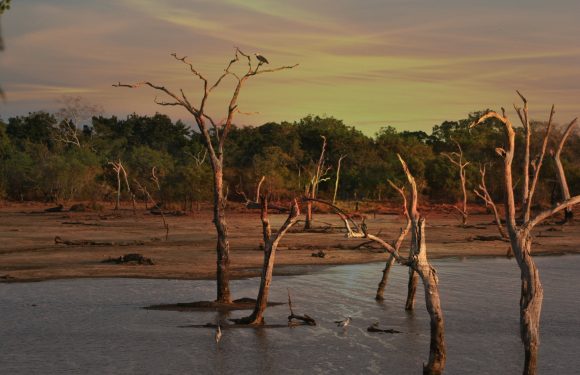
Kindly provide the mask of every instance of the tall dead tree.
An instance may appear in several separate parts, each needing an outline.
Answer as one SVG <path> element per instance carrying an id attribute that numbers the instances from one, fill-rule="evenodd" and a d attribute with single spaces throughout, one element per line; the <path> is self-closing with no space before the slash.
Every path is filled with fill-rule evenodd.
<path id="1" fill-rule="evenodd" d="M 288 217 L 279 230 L 273 235 L 268 217 L 268 199 L 265 195 L 260 197 L 261 209 L 261 217 L 263 233 L 264 247 L 264 260 L 259 291 L 254 310 L 250 316 L 234 320 L 235 323 L 239 324 L 260 325 L 264 324 L 264 313 L 267 307 L 270 285 L 271 285 L 277 247 L 281 240 L 287 232 L 298 220 L 300 213 L 299 207 L 296 199 L 293 200 Z"/>
<path id="2" fill-rule="evenodd" d="M 459 143 L 452 139 L 455 144 L 457 145 L 459 152 L 443 153 L 441 154 L 448 158 L 451 163 L 455 165 L 459 168 L 459 173 L 461 185 L 463 196 L 462 204 L 461 208 L 454 205 L 453 207 L 461 214 L 462 218 L 462 224 L 464 227 L 467 223 L 468 214 L 467 201 L 466 176 L 466 171 L 465 169 L 470 163 L 463 159 L 463 152 L 461 147 Z"/>
<path id="3" fill-rule="evenodd" d="M 346 229 L 348 238 L 366 238 L 375 242 L 392 255 L 397 262 L 414 270 L 422 280 L 425 291 L 426 307 L 430 317 L 430 349 L 429 360 L 423 367 L 423 374 L 442 374 L 446 360 L 446 350 L 444 334 L 444 322 L 438 287 L 438 279 L 436 271 L 428 262 L 425 232 L 425 218 L 421 216 L 417 210 L 418 197 L 415 179 L 410 172 L 404 160 L 398 155 L 411 188 L 410 203 L 407 209 L 411 224 L 411 253 L 409 257 L 402 257 L 394 246 L 378 237 L 358 228 L 355 223 L 351 228 L 348 217 L 342 210 L 328 202 L 316 200 L 333 208 L 342 220 Z"/>
<path id="4" fill-rule="evenodd" d="M 406 227 L 401 229 L 399 236 L 396 241 L 394 241 L 392 245 L 395 250 L 399 251 L 404 239 L 408 233 L 411 227 L 411 221 L 408 213 L 406 196 L 403 188 L 396 186 L 393 182 L 389 180 L 388 182 L 394 189 L 398 191 L 402 198 L 403 202 L 403 212 L 407 222 Z M 375 300 L 380 301 L 384 301 L 384 291 L 388 281 L 388 277 L 391 269 L 395 261 L 395 256 L 391 253 L 383 270 L 383 274 L 378 286 L 375 298 Z M 411 277 L 414 275 L 410 275 Z"/>
<path id="5" fill-rule="evenodd" d="M 563 200 L 566 200 L 570 199 L 570 192 L 567 181 L 563 166 L 560 158 L 561 152 L 566 141 L 568 137 L 571 133 L 573 129 L 577 122 L 577 118 L 575 118 L 568 126 L 564 132 L 559 142 L 556 150 L 551 150 L 551 154 L 555 162 L 558 175 L 558 179 Z M 564 223 L 569 222 L 573 220 L 573 211 L 571 207 L 567 207 L 565 211 Z"/>
<path id="6" fill-rule="evenodd" d="M 488 191 L 487 186 L 485 181 L 486 171 L 486 166 L 481 164 L 480 169 L 481 182 L 478 187 L 474 189 L 474 193 L 483 200 L 486 206 L 487 207 L 492 209 L 497 227 L 501 237 L 507 240 L 508 236 L 504 228 L 496 205 Z"/>
<path id="7" fill-rule="evenodd" d="M 347 155 L 341 155 L 338 161 L 337 167 L 337 171 L 336 175 L 334 192 L 333 197 L 332 203 L 335 204 L 336 204 L 336 200 L 338 189 L 340 176 L 341 164 L 343 159 L 347 157 Z"/>
<path id="8" fill-rule="evenodd" d="M 156 104 L 163 106 L 181 106 L 192 115 L 199 129 L 206 148 L 209 154 L 209 158 L 213 173 L 214 201 L 214 223 L 217 233 L 216 251 L 217 255 L 217 295 L 216 302 L 223 303 L 231 303 L 231 294 L 229 286 L 229 268 L 230 262 L 229 255 L 230 249 L 225 210 L 227 199 L 223 184 L 224 162 L 224 145 L 232 126 L 234 115 L 239 112 L 238 105 L 239 94 L 244 84 L 248 79 L 264 73 L 270 73 L 293 68 L 299 64 L 268 69 L 263 69 L 264 62 L 260 60 L 256 62 L 250 56 L 242 52 L 239 48 L 235 48 L 235 53 L 233 58 L 227 65 L 223 73 L 212 84 L 206 77 L 196 70 L 186 57 L 178 57 L 175 53 L 171 54 L 175 60 L 184 64 L 191 74 L 202 82 L 203 87 L 198 104 L 193 104 L 182 89 L 176 92 L 163 86 L 147 81 L 131 84 L 118 83 L 112 86 L 135 88 L 143 86 L 147 86 L 168 96 L 168 101 L 155 100 Z M 235 86 L 227 107 L 227 114 L 224 121 L 219 123 L 206 113 L 206 104 L 213 91 L 223 82 L 226 77 L 233 78 Z M 247 62 L 247 68 L 241 73 L 232 70 L 241 59 Z"/>
<path id="9" fill-rule="evenodd" d="M 543 297 L 543 290 L 538 270 L 532 256 L 532 231 L 537 224 L 557 213 L 580 202 L 580 196 L 576 196 L 566 200 L 547 210 L 537 213 L 532 218 L 531 209 L 533 199 L 546 149 L 548 139 L 552 126 L 552 121 L 554 113 L 554 106 L 552 106 L 540 153 L 536 159 L 534 171 L 530 184 L 530 169 L 528 164 L 523 165 L 524 182 L 522 200 L 523 219 L 519 225 L 516 220 L 516 209 L 512 168 L 515 150 L 515 131 L 503 108 L 501 114 L 492 111 L 479 118 L 471 127 L 476 126 L 491 118 L 499 120 L 504 126 L 506 138 L 506 148 L 496 148 L 497 152 L 504 160 L 505 210 L 505 220 L 511 247 L 521 272 L 520 325 L 520 334 L 525 353 L 524 374 L 537 374 L 538 351 L 540 342 L 539 337 L 540 319 Z M 527 100 L 518 92 L 524 104 L 524 109 L 514 106 L 525 128 L 529 124 L 527 113 Z M 531 137 L 525 137 L 524 155 L 529 159 Z"/>
<path id="10" fill-rule="evenodd" d="M 126 188 L 132 199 L 134 214 L 136 211 L 136 205 L 134 195 L 131 190 L 128 180 L 128 176 L 126 170 L 123 165 L 120 159 L 117 161 L 107 163 L 112 166 L 114 171 L 116 172 L 117 188 L 117 195 L 114 209 L 117 210 L 120 208 L 120 202 L 122 182 L 122 177 L 124 181 Z"/>
<path id="11" fill-rule="evenodd" d="M 54 135 L 56 141 L 66 144 L 72 145 L 81 149 L 81 141 L 79 137 L 80 132 L 79 127 L 83 122 L 88 121 L 94 116 L 98 116 L 104 112 L 102 106 L 98 105 L 92 104 L 79 96 L 65 95 L 59 101 L 63 106 L 54 114 L 59 122 L 58 126 L 55 130 Z"/>
<path id="12" fill-rule="evenodd" d="M 316 199 L 318 192 L 318 188 L 320 183 L 329 179 L 323 176 L 326 176 L 331 167 L 325 167 L 325 156 L 327 141 L 325 136 L 321 136 L 323 142 L 320 155 L 314 171 L 310 177 L 310 181 L 306 184 L 305 189 L 305 196 L 311 199 Z M 304 229 L 308 230 L 312 228 L 312 223 L 313 219 L 312 214 L 312 200 L 308 200 L 306 213 Z"/>

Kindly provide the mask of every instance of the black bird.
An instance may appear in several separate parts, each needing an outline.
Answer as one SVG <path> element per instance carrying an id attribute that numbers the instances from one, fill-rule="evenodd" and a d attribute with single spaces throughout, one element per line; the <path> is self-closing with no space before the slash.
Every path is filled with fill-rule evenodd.
<path id="1" fill-rule="evenodd" d="M 256 57 L 260 62 L 261 63 L 269 64 L 269 62 L 265 57 L 258 53 L 253 54 L 256 56 Z"/>

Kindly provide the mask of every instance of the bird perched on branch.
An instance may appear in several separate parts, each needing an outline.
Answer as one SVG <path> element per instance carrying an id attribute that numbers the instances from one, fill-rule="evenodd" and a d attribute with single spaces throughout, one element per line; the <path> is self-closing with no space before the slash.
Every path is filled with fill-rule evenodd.
<path id="1" fill-rule="evenodd" d="M 343 320 L 339 320 L 334 322 L 337 326 L 338 327 L 342 327 L 343 329 L 347 327 L 348 327 L 352 320 L 353 319 L 349 316 Z"/>
<path id="2" fill-rule="evenodd" d="M 260 63 L 269 64 L 269 61 L 263 56 L 259 53 L 256 53 L 254 54 L 259 61 Z"/>

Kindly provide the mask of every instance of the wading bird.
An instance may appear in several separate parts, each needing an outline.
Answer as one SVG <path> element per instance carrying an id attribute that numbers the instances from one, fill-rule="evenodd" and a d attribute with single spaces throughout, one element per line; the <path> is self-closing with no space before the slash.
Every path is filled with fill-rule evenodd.
<path id="1" fill-rule="evenodd" d="M 345 328 L 351 323 L 352 319 L 350 316 L 342 320 L 335 321 L 336 326 L 339 327 Z"/>
<path id="2" fill-rule="evenodd" d="M 216 343 L 219 343 L 220 339 L 221 341 L 222 333 L 221 328 L 219 323 L 218 322 L 215 335 L 215 339 Z"/>

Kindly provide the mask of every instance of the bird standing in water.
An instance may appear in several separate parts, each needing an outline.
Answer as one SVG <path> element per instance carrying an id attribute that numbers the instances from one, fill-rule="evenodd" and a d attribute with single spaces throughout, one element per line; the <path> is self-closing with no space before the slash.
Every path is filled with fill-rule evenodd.
<path id="1" fill-rule="evenodd" d="M 350 316 L 342 320 L 335 321 L 335 324 L 338 326 L 336 327 L 341 327 L 344 329 L 346 329 L 348 327 L 352 320 L 352 319 Z"/>
<path id="2" fill-rule="evenodd" d="M 218 322 L 215 335 L 215 339 L 216 343 L 219 343 L 220 339 L 221 341 L 222 333 L 221 328 L 219 323 Z"/>

